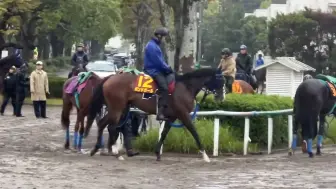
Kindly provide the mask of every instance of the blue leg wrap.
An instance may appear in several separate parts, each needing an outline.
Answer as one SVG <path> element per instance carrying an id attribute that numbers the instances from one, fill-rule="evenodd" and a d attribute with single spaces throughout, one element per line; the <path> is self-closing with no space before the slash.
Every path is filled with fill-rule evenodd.
<path id="1" fill-rule="evenodd" d="M 66 129 L 66 137 L 65 135 L 66 138 L 66 142 L 69 142 L 70 138 L 70 133 L 69 129 L 70 128 Z"/>
<path id="2" fill-rule="evenodd" d="M 293 134 L 292 148 L 294 151 L 296 149 L 297 145 L 297 135 L 295 134 Z"/>
<path id="3" fill-rule="evenodd" d="M 321 147 L 322 145 L 323 140 L 323 136 L 322 135 L 318 135 L 317 138 L 317 143 L 318 147 Z"/>
<path id="4" fill-rule="evenodd" d="M 73 144 L 75 148 L 78 146 L 78 132 L 76 132 L 74 133 Z"/>
<path id="5" fill-rule="evenodd" d="M 80 150 L 82 146 L 83 134 L 81 134 L 79 135 L 78 144 L 78 149 Z"/>
<path id="6" fill-rule="evenodd" d="M 307 149 L 308 153 L 312 153 L 312 139 L 308 139 L 307 144 Z"/>

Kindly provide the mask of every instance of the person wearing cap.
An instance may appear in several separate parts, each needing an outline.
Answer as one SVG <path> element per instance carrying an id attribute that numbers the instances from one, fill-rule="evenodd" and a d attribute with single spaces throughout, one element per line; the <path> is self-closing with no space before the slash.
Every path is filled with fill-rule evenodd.
<path id="1" fill-rule="evenodd" d="M 236 63 L 237 73 L 241 74 L 239 75 L 244 75 L 244 77 L 242 78 L 235 78 L 237 79 L 241 79 L 247 81 L 249 84 L 252 77 L 253 63 L 252 57 L 248 54 L 247 50 L 247 46 L 245 45 L 241 45 L 240 48 L 240 52 L 237 56 L 236 59 Z"/>
<path id="2" fill-rule="evenodd" d="M 31 100 L 33 101 L 34 111 L 36 118 L 47 118 L 46 113 L 46 101 L 47 99 L 46 94 L 50 94 L 49 91 L 49 86 L 47 73 L 43 70 L 43 65 L 42 61 L 37 61 L 36 64 L 36 70 L 33 71 L 30 76 L 30 84 Z"/>
<path id="3" fill-rule="evenodd" d="M 68 78 L 72 77 L 73 68 L 74 69 L 76 68 L 80 65 L 78 64 L 82 64 L 84 69 L 86 69 L 85 67 L 88 63 L 89 62 L 87 54 L 84 51 L 84 45 L 83 43 L 79 43 L 77 46 L 77 50 L 73 56 L 72 57 L 71 63 L 73 67 L 72 71 L 69 73 Z"/>
<path id="4" fill-rule="evenodd" d="M 218 69 L 222 69 L 221 70 L 226 80 L 226 85 L 228 89 L 228 92 L 231 93 L 232 91 L 232 84 L 233 84 L 236 73 L 236 63 L 234 58 L 233 58 L 231 50 L 228 48 L 224 48 L 221 53 L 222 57 L 222 58 L 219 65 L 218 64 Z M 221 94 L 219 94 L 219 96 L 224 96 Z M 222 93 L 222 90 L 221 91 Z"/>
<path id="5" fill-rule="evenodd" d="M 169 32 L 167 28 L 162 27 L 155 30 L 152 38 L 147 44 L 144 51 L 144 72 L 152 77 L 157 85 L 160 96 L 159 101 L 159 105 L 157 117 L 157 120 L 161 120 L 163 121 L 168 120 L 163 113 L 168 106 L 168 98 L 169 94 L 168 89 L 168 77 L 174 77 L 173 71 L 171 67 L 167 64 L 164 58 L 163 54 L 161 50 L 160 45 L 164 39 L 164 37 L 168 36 Z"/>
<path id="6" fill-rule="evenodd" d="M 15 74 L 16 68 L 17 67 L 13 66 L 9 69 L 9 73 L 7 73 L 4 79 L 3 84 L 4 88 L 3 93 L 3 100 L 0 111 L 1 115 L 4 115 L 5 109 L 9 101 L 10 99 L 13 107 L 13 115 L 15 115 L 15 110 L 16 92 L 15 94 L 16 86 L 16 81 Z"/>

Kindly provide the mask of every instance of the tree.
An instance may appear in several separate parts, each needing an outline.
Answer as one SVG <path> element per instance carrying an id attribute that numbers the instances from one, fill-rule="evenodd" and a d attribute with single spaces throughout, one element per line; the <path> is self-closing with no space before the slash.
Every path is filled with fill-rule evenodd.
<path id="1" fill-rule="evenodd" d="M 333 56 L 333 49 L 335 45 L 334 40 L 335 42 L 336 28 L 332 23 L 336 21 L 335 15 L 327 13 L 313 12 L 312 10 L 306 9 L 305 11 L 298 13 L 286 15 L 280 15 L 269 24 L 269 30 L 268 39 L 272 56 L 294 56 L 317 69 L 318 72 L 323 71 L 325 67 L 330 67 L 329 59 Z"/>

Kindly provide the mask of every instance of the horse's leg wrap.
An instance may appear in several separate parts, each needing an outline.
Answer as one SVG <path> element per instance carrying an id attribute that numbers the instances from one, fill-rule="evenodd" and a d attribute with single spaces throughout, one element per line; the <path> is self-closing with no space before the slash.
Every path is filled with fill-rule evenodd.
<path id="1" fill-rule="evenodd" d="M 317 135 L 317 149 L 316 153 L 317 155 L 321 155 L 321 149 L 323 141 L 323 136 L 321 135 Z"/>
<path id="2" fill-rule="evenodd" d="M 73 145 L 75 149 L 77 148 L 78 144 L 78 132 L 74 132 Z"/>
<path id="3" fill-rule="evenodd" d="M 293 139 L 291 148 L 293 149 L 291 150 L 295 150 L 297 146 L 297 134 L 293 134 Z"/>
<path id="4" fill-rule="evenodd" d="M 309 157 L 313 157 L 313 155 L 312 146 L 313 142 L 311 138 L 310 137 L 307 141 L 307 151 L 309 155 Z"/>

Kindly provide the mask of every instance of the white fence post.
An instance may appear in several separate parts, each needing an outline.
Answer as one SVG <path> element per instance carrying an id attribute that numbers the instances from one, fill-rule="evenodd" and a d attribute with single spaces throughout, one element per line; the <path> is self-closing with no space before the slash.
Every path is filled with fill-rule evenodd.
<path id="1" fill-rule="evenodd" d="M 218 156 L 219 146 L 219 132 L 220 122 L 219 118 L 215 118 L 214 125 L 214 141 L 213 152 L 213 156 Z"/>
<path id="2" fill-rule="evenodd" d="M 268 154 L 271 154 L 272 145 L 273 133 L 273 119 L 272 117 L 268 117 Z"/>
<path id="3" fill-rule="evenodd" d="M 293 137 L 293 117 L 292 115 L 288 115 L 288 148 L 290 149 L 292 145 Z"/>
<path id="4" fill-rule="evenodd" d="M 244 150 L 243 155 L 247 155 L 248 148 L 248 144 L 250 141 L 249 134 L 250 126 L 250 122 L 249 117 L 245 117 L 245 121 L 244 132 Z"/>
<path id="5" fill-rule="evenodd" d="M 159 136 L 158 141 L 160 140 L 161 136 L 162 133 L 165 125 L 165 121 L 163 121 L 160 126 L 159 132 Z M 163 143 L 160 149 L 160 156 L 162 154 L 163 148 Z"/>

